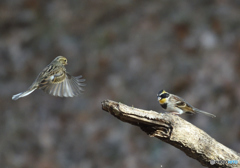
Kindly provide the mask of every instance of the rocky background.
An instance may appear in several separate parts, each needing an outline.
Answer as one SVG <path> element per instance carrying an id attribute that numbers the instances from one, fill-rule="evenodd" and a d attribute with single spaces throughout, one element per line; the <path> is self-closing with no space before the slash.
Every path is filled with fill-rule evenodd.
<path id="1" fill-rule="evenodd" d="M 57 0 L 0 0 L 0 7 L 0 153 L 0 168 L 7 168 L 135 168 L 157 168 L 202 167 L 197 161 L 190 158 L 181 151 L 155 138 L 151 138 L 138 128 L 118 120 L 101 109 L 101 100 L 110 99 L 143 109 L 163 112 L 157 101 L 156 95 L 160 89 L 165 89 L 182 97 L 194 106 L 218 116 L 213 119 L 203 115 L 182 115 L 181 117 L 202 129 L 221 143 L 239 152 L 240 148 L 240 89 L 239 85 L 240 81 L 240 1 L 234 0 L 230 1 L 218 0 L 213 1 L 203 0 L 188 1 L 168 0 L 157 1 L 131 0 L 114 1 L 110 0 L 95 1 Z M 84 94 L 75 98 L 59 98 L 48 95 L 39 89 L 27 97 L 15 101 L 11 100 L 12 95 L 27 89 L 41 70 L 53 60 L 58 54 L 67 57 L 69 63 L 67 69 L 73 76 L 82 75 L 87 81 Z"/>

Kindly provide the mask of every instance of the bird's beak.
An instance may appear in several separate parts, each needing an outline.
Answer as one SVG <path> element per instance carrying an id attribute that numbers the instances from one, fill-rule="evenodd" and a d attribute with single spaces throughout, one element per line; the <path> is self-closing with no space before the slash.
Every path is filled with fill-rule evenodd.
<path id="1" fill-rule="evenodd" d="M 158 101 L 162 98 L 158 96 L 157 99 L 158 97 Z"/>

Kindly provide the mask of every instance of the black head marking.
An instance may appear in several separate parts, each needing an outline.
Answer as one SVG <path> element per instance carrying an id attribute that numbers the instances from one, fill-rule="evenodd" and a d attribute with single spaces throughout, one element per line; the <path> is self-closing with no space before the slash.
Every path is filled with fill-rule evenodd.
<path id="1" fill-rule="evenodd" d="M 165 90 L 160 90 L 158 94 L 160 94 Z"/>
<path id="2" fill-rule="evenodd" d="M 160 96 L 164 91 L 165 90 L 160 90 L 157 95 L 157 97 L 161 97 Z"/>
<path id="3" fill-rule="evenodd" d="M 168 98 L 169 97 L 169 93 L 165 93 L 159 96 L 163 99 L 164 98 Z"/>
<path id="4" fill-rule="evenodd" d="M 165 104 L 161 104 L 161 107 L 164 109 L 168 108 L 167 107 L 167 103 L 163 103 Z"/>

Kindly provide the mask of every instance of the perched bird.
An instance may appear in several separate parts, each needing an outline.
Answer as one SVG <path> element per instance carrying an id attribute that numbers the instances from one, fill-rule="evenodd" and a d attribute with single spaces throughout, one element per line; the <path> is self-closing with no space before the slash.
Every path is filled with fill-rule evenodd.
<path id="1" fill-rule="evenodd" d="M 83 92 L 82 86 L 86 86 L 83 82 L 86 80 L 81 78 L 83 77 L 81 76 L 74 77 L 67 73 L 66 68 L 63 66 L 67 65 L 67 60 L 66 58 L 62 56 L 58 56 L 46 67 L 43 70 L 38 76 L 36 79 L 28 89 L 27 91 L 23 92 L 17 94 L 12 96 L 12 99 L 15 100 L 20 99 L 18 98 L 24 97 L 30 94 L 35 90 L 37 89 L 41 89 L 47 93 L 54 96 L 65 97 L 70 97 L 77 96 Z"/>
<path id="2" fill-rule="evenodd" d="M 212 114 L 198 109 L 194 107 L 181 98 L 173 94 L 171 94 L 165 91 L 166 90 L 161 90 L 157 95 L 158 100 L 163 109 L 164 109 L 168 112 L 172 112 L 171 113 L 180 115 L 184 113 L 194 114 L 197 113 L 202 113 L 209 116 L 213 117 L 217 117 L 216 116 Z"/>

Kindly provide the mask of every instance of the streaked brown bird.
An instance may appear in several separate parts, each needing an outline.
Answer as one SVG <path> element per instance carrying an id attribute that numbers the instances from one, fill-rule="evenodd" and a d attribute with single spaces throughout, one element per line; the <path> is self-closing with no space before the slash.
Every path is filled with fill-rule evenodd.
<path id="1" fill-rule="evenodd" d="M 194 107 L 188 103 L 183 99 L 179 97 L 176 95 L 169 93 L 164 90 L 161 90 L 157 95 L 158 100 L 163 109 L 167 111 L 167 112 L 171 112 L 173 114 L 182 115 L 180 114 L 186 113 L 190 114 L 201 113 L 211 117 L 216 117 L 216 116 L 212 114 L 201 110 Z"/>
<path id="2" fill-rule="evenodd" d="M 86 79 L 82 79 L 82 76 L 79 76 L 75 77 L 70 75 L 66 70 L 65 65 L 67 65 L 67 60 L 66 58 L 62 56 L 58 56 L 46 67 L 43 70 L 38 76 L 36 79 L 28 89 L 27 91 L 23 92 L 17 94 L 12 96 L 12 100 L 16 100 L 22 97 L 24 97 L 30 94 L 37 89 L 41 89 L 47 93 L 54 96 L 63 97 L 72 97 L 77 96 L 83 92 L 84 90 L 81 88 L 86 85 L 83 83 Z"/>

